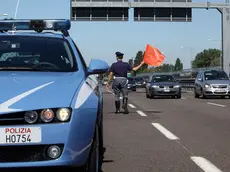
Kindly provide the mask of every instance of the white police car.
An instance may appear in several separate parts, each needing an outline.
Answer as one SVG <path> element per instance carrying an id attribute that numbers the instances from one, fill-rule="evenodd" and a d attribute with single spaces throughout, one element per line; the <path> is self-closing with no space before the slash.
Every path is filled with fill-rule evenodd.
<path id="1" fill-rule="evenodd" d="M 0 168 L 9 167 L 39 167 L 66 166 L 81 167 L 82 171 L 92 172 L 98 171 L 100 162 L 100 157 L 103 146 L 103 118 L 102 114 L 103 102 L 102 95 L 97 82 L 93 75 L 103 73 L 108 71 L 108 64 L 101 60 L 95 59 L 91 61 L 88 67 L 74 42 L 68 34 L 71 24 L 69 20 L 1 20 L 0 23 L 0 128 Z M 61 33 L 56 33 L 56 31 L 61 31 Z"/>

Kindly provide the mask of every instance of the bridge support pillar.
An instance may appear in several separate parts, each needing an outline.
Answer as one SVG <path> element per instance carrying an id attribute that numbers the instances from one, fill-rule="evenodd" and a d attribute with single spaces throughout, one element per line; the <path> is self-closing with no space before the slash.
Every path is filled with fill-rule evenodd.
<path id="1" fill-rule="evenodd" d="M 229 77 L 230 75 L 230 8 L 228 7 L 224 8 L 218 10 L 221 12 L 222 24 L 222 45 L 221 68 L 226 72 Z"/>

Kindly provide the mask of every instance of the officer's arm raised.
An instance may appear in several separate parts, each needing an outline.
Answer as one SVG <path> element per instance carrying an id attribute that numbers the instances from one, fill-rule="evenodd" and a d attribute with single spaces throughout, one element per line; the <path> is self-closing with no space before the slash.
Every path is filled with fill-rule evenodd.
<path id="1" fill-rule="evenodd" d="M 132 68 L 133 71 L 136 71 L 145 63 L 144 60 L 137 66 Z"/>

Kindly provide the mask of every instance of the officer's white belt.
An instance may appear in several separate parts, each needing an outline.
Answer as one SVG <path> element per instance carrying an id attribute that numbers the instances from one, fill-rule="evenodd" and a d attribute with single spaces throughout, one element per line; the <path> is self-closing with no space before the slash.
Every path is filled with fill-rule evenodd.
<path id="1" fill-rule="evenodd" d="M 118 78 L 122 78 L 120 79 L 125 78 L 126 80 L 126 77 L 115 77 L 114 75 L 114 79 Z"/>

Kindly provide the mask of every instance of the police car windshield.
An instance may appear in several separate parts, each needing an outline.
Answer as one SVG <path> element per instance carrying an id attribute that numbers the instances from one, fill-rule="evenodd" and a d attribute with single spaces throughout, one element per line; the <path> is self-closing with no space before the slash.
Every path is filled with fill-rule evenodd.
<path id="1" fill-rule="evenodd" d="M 227 75 L 224 71 L 206 71 L 208 72 L 204 72 L 205 81 L 206 80 L 229 80 L 228 76 Z"/>
<path id="2" fill-rule="evenodd" d="M 173 76 L 169 75 L 157 75 L 152 78 L 152 82 L 174 82 L 174 80 Z"/>
<path id="3" fill-rule="evenodd" d="M 18 70 L 45 71 L 64 72 L 77 71 L 77 66 L 71 50 L 69 44 L 65 40 L 58 38 L 23 36 L 12 35 L 10 36 L 0 36 L 0 70 Z"/>

